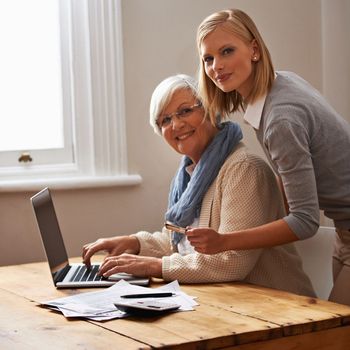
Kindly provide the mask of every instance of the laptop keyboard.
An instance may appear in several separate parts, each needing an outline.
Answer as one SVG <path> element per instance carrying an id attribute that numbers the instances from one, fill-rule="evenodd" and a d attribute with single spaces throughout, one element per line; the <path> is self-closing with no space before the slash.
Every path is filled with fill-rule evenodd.
<path id="1" fill-rule="evenodd" d="M 71 279 L 71 281 L 77 282 L 86 281 L 99 281 L 103 279 L 105 278 L 102 276 L 97 275 L 98 269 L 99 269 L 99 265 L 93 265 L 89 268 L 88 269 L 85 265 L 81 265 L 83 266 L 78 267 L 75 272 Z"/>

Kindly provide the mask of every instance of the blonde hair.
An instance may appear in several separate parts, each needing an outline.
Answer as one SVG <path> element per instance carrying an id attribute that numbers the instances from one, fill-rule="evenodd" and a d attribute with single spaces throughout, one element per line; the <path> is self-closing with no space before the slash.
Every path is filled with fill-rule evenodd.
<path id="1" fill-rule="evenodd" d="M 241 10 L 231 9 L 217 12 L 205 18 L 199 26 L 197 32 L 197 45 L 199 56 L 201 56 L 201 45 L 206 36 L 215 30 L 218 26 L 222 25 L 226 30 L 239 38 L 244 42 L 248 44 L 255 40 L 257 46 L 260 54 L 258 61 L 254 62 L 253 69 L 253 88 L 243 102 L 242 96 L 236 90 L 226 93 L 219 89 L 206 74 L 203 60 L 200 58 L 199 73 L 199 92 L 205 109 L 209 111 L 211 122 L 216 123 L 218 113 L 224 118 L 229 114 L 238 110 L 244 110 L 246 104 L 254 102 L 261 96 L 267 93 L 271 88 L 274 78 L 275 73 L 270 54 L 255 24 L 251 18 Z"/>
<path id="2" fill-rule="evenodd" d="M 157 121 L 160 115 L 168 105 L 174 94 L 176 91 L 184 89 L 189 89 L 192 93 L 194 97 L 198 99 L 198 84 L 196 80 L 192 77 L 185 74 L 176 74 L 178 75 L 171 76 L 161 81 L 155 89 L 152 95 L 150 105 L 150 111 L 149 120 L 151 125 L 156 133 L 161 135 L 161 131 L 157 123 Z"/>

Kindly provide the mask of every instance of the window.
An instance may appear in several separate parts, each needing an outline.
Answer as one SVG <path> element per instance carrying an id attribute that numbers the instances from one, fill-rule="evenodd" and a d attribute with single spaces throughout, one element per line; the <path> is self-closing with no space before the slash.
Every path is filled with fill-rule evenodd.
<path id="1" fill-rule="evenodd" d="M 9 82 L 13 84 L 14 97 L 0 104 L 1 125 L 6 125 L 0 138 L 0 189 L 38 189 L 45 185 L 59 187 L 107 185 L 140 183 L 141 178 L 137 175 L 127 175 L 127 165 L 124 114 L 123 75 L 121 21 L 121 7 L 120 0 L 30 0 L 11 0 L 0 5 L 14 4 L 15 12 L 11 17 L 11 9 L 1 9 L 1 33 L 7 33 L 8 50 L 6 50 L 10 69 L 2 66 L 1 75 L 6 70 L 18 73 L 16 79 L 10 74 L 7 82 L 2 79 L 0 91 L 3 96 L 9 93 Z M 11 121 L 15 120 L 16 114 L 24 119 L 11 125 Z M 10 46 L 17 47 L 17 52 L 10 51 Z M 9 23 L 4 22 L 6 18 L 10 19 Z M 23 18 L 19 17 L 23 12 Z"/>
<path id="2" fill-rule="evenodd" d="M 45 152 L 37 151 L 48 149 L 64 151 L 65 146 L 70 144 L 69 133 L 63 131 L 62 92 L 60 53 L 60 41 L 58 7 L 58 3 L 54 1 L 35 0 L 31 2 L 23 0 L 15 0 L 10 2 L 1 2 L 0 7 L 0 40 L 3 47 L 3 51 L 0 69 L 0 91 L 1 97 L 0 114 L 4 120 L 0 129 L 0 137 L 1 165 L 14 166 L 18 163 L 17 152 L 27 149 L 36 153 L 35 158 L 37 164 L 46 163 L 53 157 L 42 160 Z M 27 15 L 41 7 L 42 12 L 36 11 L 35 16 Z M 66 152 L 69 158 L 71 152 Z M 65 135 L 68 139 L 64 140 Z"/>

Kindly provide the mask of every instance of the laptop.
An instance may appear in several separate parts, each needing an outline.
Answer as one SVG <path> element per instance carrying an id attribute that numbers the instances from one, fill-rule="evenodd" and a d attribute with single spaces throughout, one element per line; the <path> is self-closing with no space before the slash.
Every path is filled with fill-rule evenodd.
<path id="1" fill-rule="evenodd" d="M 140 285 L 149 285 L 149 278 L 139 277 L 124 273 L 115 274 L 107 278 L 97 275 L 99 264 L 92 264 L 91 268 L 87 268 L 85 264 L 81 263 L 74 264 L 70 264 L 57 218 L 49 188 L 45 188 L 30 198 L 34 212 L 51 273 L 54 285 L 58 288 L 71 288 L 94 287 L 107 287 L 112 285 L 122 279 L 131 284 Z"/>

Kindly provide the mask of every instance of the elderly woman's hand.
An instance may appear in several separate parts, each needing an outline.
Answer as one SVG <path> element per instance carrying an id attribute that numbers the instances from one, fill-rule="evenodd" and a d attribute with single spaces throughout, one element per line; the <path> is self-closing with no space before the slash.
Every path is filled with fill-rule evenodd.
<path id="1" fill-rule="evenodd" d="M 125 253 L 118 256 L 114 256 L 106 257 L 100 267 L 99 274 L 105 276 L 103 277 L 108 277 L 114 274 L 122 272 L 131 274 L 142 277 L 162 277 L 162 260 L 159 258 L 140 256 Z"/>
<path id="2" fill-rule="evenodd" d="M 106 238 L 102 238 L 92 243 L 87 244 L 83 246 L 83 250 L 82 255 L 84 265 L 85 264 L 89 267 L 91 264 L 90 260 L 93 255 L 99 251 L 105 251 L 108 253 L 107 257 L 112 256 L 116 256 L 126 252 L 134 254 L 139 254 L 140 245 L 137 238 L 133 236 L 118 236 L 120 237 Z"/>
<path id="3" fill-rule="evenodd" d="M 196 251 L 200 253 L 207 254 L 215 254 L 221 252 L 225 250 L 224 241 L 224 235 L 219 233 L 213 229 L 207 228 L 188 228 L 186 231 L 186 235 L 189 241 Z"/>

